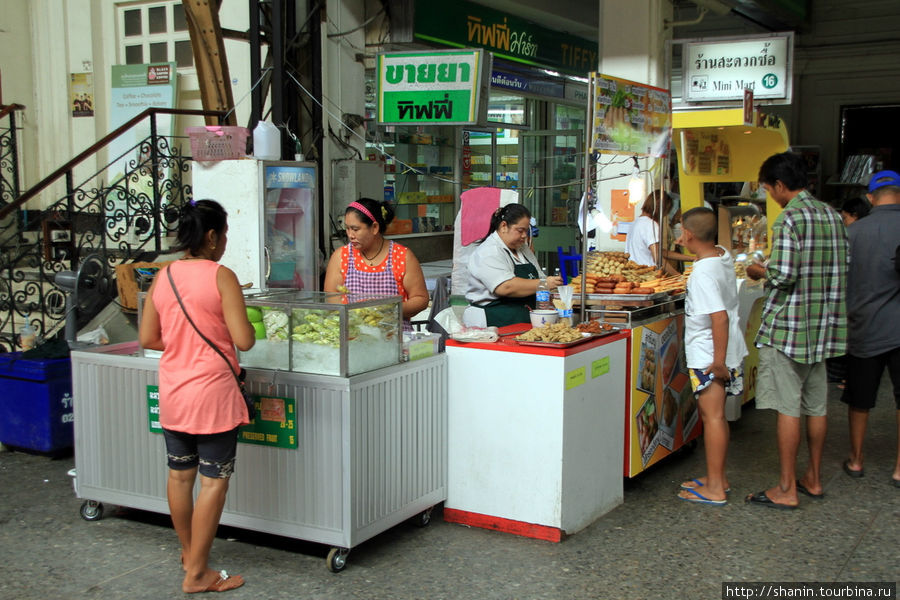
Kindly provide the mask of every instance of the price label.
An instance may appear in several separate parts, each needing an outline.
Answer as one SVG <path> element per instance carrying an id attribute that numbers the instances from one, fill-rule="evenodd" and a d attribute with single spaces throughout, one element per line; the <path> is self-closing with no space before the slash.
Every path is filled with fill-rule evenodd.
<path id="1" fill-rule="evenodd" d="M 591 377 L 594 378 L 601 376 L 609 372 L 610 368 L 610 358 L 607 356 L 594 361 L 593 360 L 591 367 Z"/>
<path id="2" fill-rule="evenodd" d="M 566 372 L 565 385 L 565 389 L 568 390 L 572 389 L 585 383 L 586 379 L 586 367 L 581 367 L 567 373 Z"/>

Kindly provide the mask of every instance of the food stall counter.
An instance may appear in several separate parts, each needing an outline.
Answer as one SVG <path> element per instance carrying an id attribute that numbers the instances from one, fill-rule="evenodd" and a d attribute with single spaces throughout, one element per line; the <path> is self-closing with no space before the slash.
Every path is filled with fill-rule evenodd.
<path id="1" fill-rule="evenodd" d="M 519 345 L 510 334 L 493 343 L 463 343 L 449 339 L 445 348 L 448 361 L 448 486 L 443 518 L 448 521 L 553 541 L 583 529 L 624 500 L 622 475 L 626 387 L 624 374 L 630 369 L 629 332 L 621 331 L 563 349 Z M 529 329 L 527 323 L 500 328 L 501 335 Z"/>

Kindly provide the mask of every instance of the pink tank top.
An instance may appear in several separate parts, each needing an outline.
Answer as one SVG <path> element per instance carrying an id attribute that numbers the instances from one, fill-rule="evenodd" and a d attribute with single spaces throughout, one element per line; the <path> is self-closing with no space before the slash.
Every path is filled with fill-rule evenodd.
<path id="1" fill-rule="evenodd" d="M 167 275 L 161 270 L 158 274 L 152 298 L 160 319 L 162 340 L 166 347 L 159 364 L 160 422 L 165 429 L 195 434 L 223 433 L 248 422 L 246 408 L 234 377 L 222 357 L 201 339 L 185 317 L 172 290 Z M 236 371 L 240 369 L 233 344 L 225 322 L 222 306 L 222 299 L 217 286 L 218 263 L 207 260 L 179 260 L 164 268 L 171 270 L 172 277 L 189 315 L 201 332 L 228 357 Z"/>

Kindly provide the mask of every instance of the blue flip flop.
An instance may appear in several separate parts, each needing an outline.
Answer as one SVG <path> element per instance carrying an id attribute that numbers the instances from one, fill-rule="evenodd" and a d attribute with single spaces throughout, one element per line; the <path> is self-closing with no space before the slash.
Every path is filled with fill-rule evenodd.
<path id="1" fill-rule="evenodd" d="M 696 497 L 684 497 L 679 494 L 678 498 L 687 502 L 706 504 L 720 506 L 727 504 L 727 500 L 714 500 L 707 498 L 699 493 L 695 489 L 687 488 L 684 490 L 686 491 L 695 496 Z"/>
<path id="2" fill-rule="evenodd" d="M 700 487 L 704 487 L 705 483 L 704 485 L 699 479 L 693 478 L 690 480 L 694 483 L 696 487 L 686 487 L 683 483 L 680 485 L 680 489 L 685 490 L 692 490 Z M 731 492 L 731 488 L 726 488 L 725 493 L 727 494 Z"/>

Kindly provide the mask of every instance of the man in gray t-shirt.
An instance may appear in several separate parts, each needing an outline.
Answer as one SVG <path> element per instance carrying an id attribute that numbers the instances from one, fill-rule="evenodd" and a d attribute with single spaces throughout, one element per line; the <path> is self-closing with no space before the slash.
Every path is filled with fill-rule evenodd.
<path id="1" fill-rule="evenodd" d="M 868 217 L 857 222 L 849 229 L 850 259 L 847 293 L 848 331 L 847 384 L 841 400 L 849 405 L 850 453 L 842 467 L 849 477 L 859 478 L 864 476 L 863 446 L 869 411 L 874 405 L 883 372 L 887 367 L 892 381 L 898 421 L 900 426 L 900 326 L 900 275 L 895 264 L 895 256 L 900 245 L 900 174 L 893 171 L 881 171 L 871 177 L 868 197 L 873 207 Z M 891 483 L 900 488 L 900 439 L 898 439 L 898 452 Z"/>

